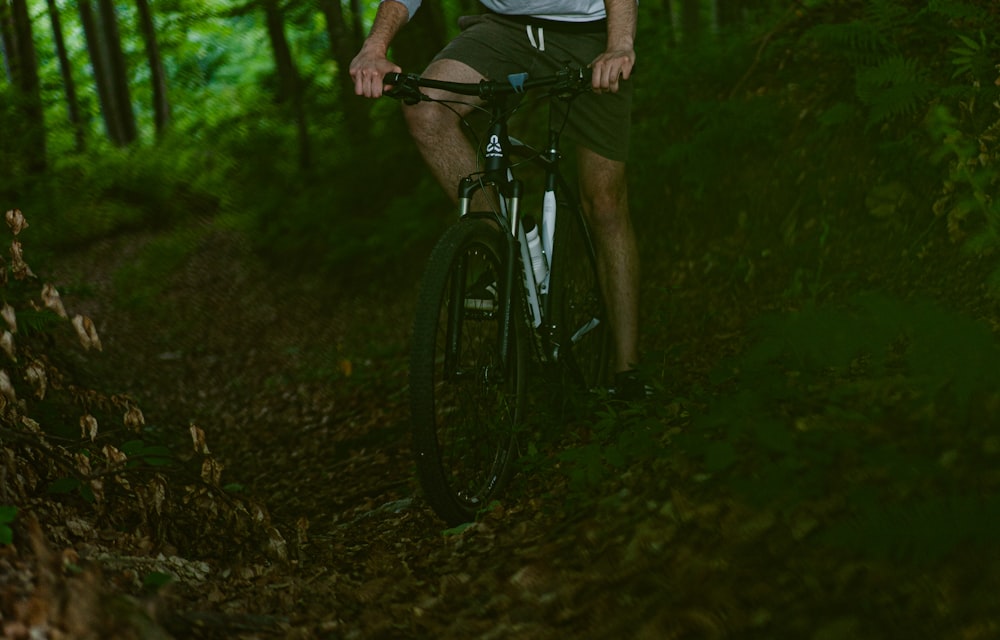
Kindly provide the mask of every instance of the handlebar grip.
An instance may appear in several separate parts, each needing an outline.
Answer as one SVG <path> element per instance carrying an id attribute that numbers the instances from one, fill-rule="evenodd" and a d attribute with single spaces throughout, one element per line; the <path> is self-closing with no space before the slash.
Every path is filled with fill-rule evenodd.
<path id="1" fill-rule="evenodd" d="M 389 72 L 384 75 L 382 81 L 383 85 L 397 85 L 403 76 L 401 73 L 393 72 Z"/>

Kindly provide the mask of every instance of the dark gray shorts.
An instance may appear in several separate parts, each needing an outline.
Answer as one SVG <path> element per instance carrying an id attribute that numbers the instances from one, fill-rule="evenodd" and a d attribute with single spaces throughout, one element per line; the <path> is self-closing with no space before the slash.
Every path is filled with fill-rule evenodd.
<path id="1" fill-rule="evenodd" d="M 579 25 L 563 30 L 554 25 L 550 28 L 531 26 L 516 18 L 487 14 L 463 18 L 460 23 L 463 30 L 434 58 L 455 60 L 468 65 L 489 79 L 501 79 L 512 73 L 526 72 L 532 77 L 552 74 L 566 66 L 586 67 L 606 49 L 607 33 L 603 28 L 589 28 Z M 628 154 L 631 106 L 633 88 L 631 80 L 621 81 L 618 93 L 584 93 L 573 100 L 564 134 L 570 139 L 609 159 L 624 162 Z"/>

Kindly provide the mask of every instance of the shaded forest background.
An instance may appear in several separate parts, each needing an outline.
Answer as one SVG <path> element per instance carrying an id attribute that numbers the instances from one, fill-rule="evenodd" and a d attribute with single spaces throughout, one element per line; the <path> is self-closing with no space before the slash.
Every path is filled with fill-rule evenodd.
<path id="1" fill-rule="evenodd" d="M 239 235 L 265 267 L 264 287 L 309 280 L 337 293 L 322 310 L 355 304 L 366 289 L 387 292 L 361 320 L 374 334 L 361 354 L 332 343 L 294 372 L 275 367 L 266 383 L 305 405 L 300 388 L 336 388 L 373 417 L 399 411 L 406 323 L 389 316 L 396 282 L 409 282 L 452 213 L 409 141 L 395 102 L 356 99 L 345 71 L 371 21 L 375 1 L 0 0 L 0 201 L 11 235 L 10 261 L 4 270 L 0 370 L 0 614 L 18 615 L 24 587 L 6 570 L 28 563 L 43 576 L 44 543 L 33 523 L 73 522 L 66 539 L 92 540 L 99 524 L 135 557 L 169 548 L 186 562 L 140 573 L 141 594 L 173 581 L 194 587 L 190 602 L 209 609 L 236 578 L 207 588 L 197 558 L 228 567 L 262 556 L 276 566 L 314 553 L 339 571 L 332 579 L 283 573 L 275 582 L 298 585 L 301 629 L 370 632 L 399 614 L 370 593 L 405 608 L 404 624 L 441 638 L 477 635 L 451 621 L 483 624 L 455 593 L 494 593 L 501 570 L 474 554 L 476 548 L 559 557 L 576 570 L 568 581 L 516 571 L 510 581 L 557 622 L 571 610 L 582 630 L 593 598 L 617 593 L 657 638 L 689 601 L 647 570 L 678 571 L 689 587 L 733 592 L 727 625 L 771 637 L 858 637 L 859 618 L 841 616 L 863 590 L 884 637 L 895 637 L 893 612 L 935 611 L 936 637 L 992 637 L 996 556 L 988 552 L 1000 526 L 997 342 L 1000 277 L 1000 6 L 993 0 L 644 0 L 640 5 L 630 196 L 644 261 L 643 305 L 646 364 L 658 401 L 642 410 L 603 407 L 565 434 L 532 440 L 523 463 L 529 485 L 482 523 L 437 538 L 439 524 L 408 511 L 388 516 L 382 506 L 410 501 L 405 463 L 384 459 L 406 431 L 359 433 L 356 413 L 329 428 L 330 451 L 302 444 L 276 472 L 260 473 L 258 459 L 308 435 L 306 428 L 267 434 L 269 447 L 241 441 L 240 430 L 273 425 L 256 414 L 219 431 L 229 469 L 225 481 L 199 427 L 148 425 L 135 399 L 103 389 L 150 376 L 142 404 L 170 405 L 166 379 L 88 361 L 101 343 L 90 317 L 66 310 L 46 268 L 138 232 L 156 237 L 106 278 L 118 304 L 181 337 L 192 315 L 168 287 L 221 238 Z M 406 70 L 419 70 L 453 32 L 457 15 L 478 10 L 474 0 L 428 1 L 394 46 L 393 57 Z M 427 606 L 425 584 L 394 574 L 399 536 L 416 541 L 402 564 L 446 574 Z M 184 374 L 235 395 L 230 403 L 253 405 L 240 360 L 224 375 Z M 363 486 L 358 503 L 323 493 L 334 469 L 346 483 L 393 477 L 391 488 Z M 105 285 L 87 281 L 105 260 L 81 264 L 63 295 L 79 304 Z M 215 621 L 219 637 L 232 637 L 232 621 L 180 616 L 178 637 Z M 225 335 L 223 359 L 254 356 L 253 338 Z M 256 595 L 240 602 L 241 611 L 284 612 L 294 605 Z M 718 540 L 743 580 L 722 577 L 713 554 Z M 899 579 L 913 565 L 933 576 L 928 593 Z M 768 570 L 806 578 L 791 591 L 765 583 Z M 91 574 L 64 557 L 56 573 L 70 584 Z M 538 597 L 547 578 L 579 590 L 550 600 Z M 303 321 L 302 313 L 288 308 L 255 327 Z M 218 308 L 220 334 L 238 313 Z M 597 578 L 603 555 L 623 563 Z M 811 636 L 817 609 L 833 621 Z M 322 543 L 309 548 L 300 514 Z M 197 282 L 228 282 L 224 267 Z M 359 443 L 342 450 L 341 430 Z M 239 618 L 248 628 L 276 621 Z M 247 577 L 238 589 L 262 591 Z"/>
<path id="2" fill-rule="evenodd" d="M 437 233 L 440 203 L 400 125 L 397 104 L 356 99 L 345 71 L 377 3 L 320 1 L 198 2 L 51 2 L 8 0 L 0 5 L 5 71 L 1 81 L 0 201 L 36 215 L 46 245 L 73 244 L 126 227 L 182 225 L 195 215 L 242 226 L 274 257 L 329 269 L 346 263 L 376 267 L 408 242 Z M 712 212 L 706 234 L 740 224 L 755 233 L 790 233 L 809 219 L 833 228 L 859 209 L 899 224 L 930 225 L 984 253 L 997 243 L 996 163 L 998 50 L 997 5 L 987 0 L 814 0 L 798 2 L 669 0 L 642 3 L 638 49 L 640 63 L 632 185 L 637 218 L 660 238 L 687 238 L 688 208 Z M 475 10 L 476 2 L 429 2 L 397 42 L 393 57 L 406 69 L 420 69 L 452 32 L 457 14 Z"/>

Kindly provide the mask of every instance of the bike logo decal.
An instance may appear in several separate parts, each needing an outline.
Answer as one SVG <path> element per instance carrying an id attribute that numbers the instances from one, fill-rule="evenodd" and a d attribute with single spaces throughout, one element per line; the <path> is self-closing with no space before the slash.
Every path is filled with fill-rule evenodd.
<path id="1" fill-rule="evenodd" d="M 491 158 L 496 158 L 503 157 L 503 152 L 498 136 L 492 134 L 486 148 L 486 157 Z"/>

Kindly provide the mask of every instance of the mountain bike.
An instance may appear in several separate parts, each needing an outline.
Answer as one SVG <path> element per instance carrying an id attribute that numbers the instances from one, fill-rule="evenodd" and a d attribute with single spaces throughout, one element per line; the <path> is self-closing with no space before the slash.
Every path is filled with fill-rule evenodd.
<path id="1" fill-rule="evenodd" d="M 527 391 L 540 371 L 557 380 L 560 388 L 588 391 L 605 385 L 611 339 L 598 280 L 594 249 L 578 198 L 561 170 L 560 136 L 574 97 L 590 89 L 589 70 L 567 68 L 555 74 L 532 79 L 522 72 L 501 80 L 461 83 L 425 79 L 415 74 L 389 74 L 383 79 L 388 95 L 410 104 L 431 99 L 419 89 L 433 88 L 468 97 L 490 121 L 478 139 L 479 170 L 462 179 L 458 187 L 458 221 L 444 232 L 433 250 L 422 277 L 414 319 L 409 382 L 413 445 L 418 479 L 429 505 L 450 526 L 468 522 L 493 501 L 510 479 L 529 411 Z M 509 120 L 522 106 L 537 101 L 548 107 L 548 135 L 545 148 L 535 148 L 508 134 Z M 489 210 L 473 211 L 471 203 L 479 191 L 492 203 Z"/>

